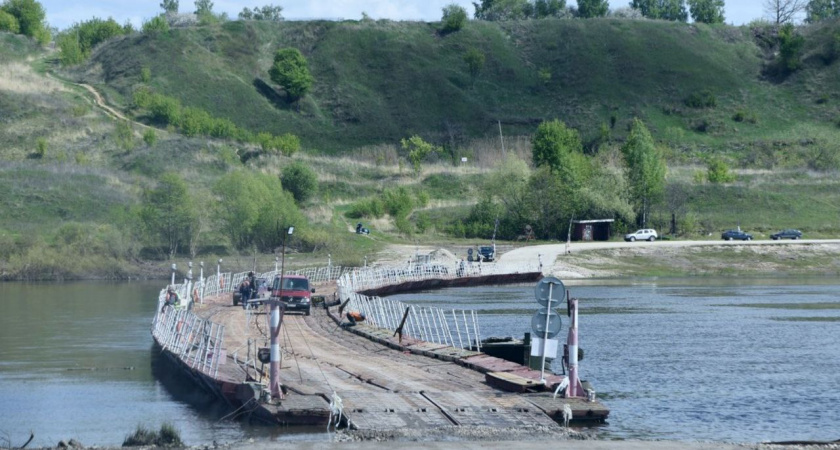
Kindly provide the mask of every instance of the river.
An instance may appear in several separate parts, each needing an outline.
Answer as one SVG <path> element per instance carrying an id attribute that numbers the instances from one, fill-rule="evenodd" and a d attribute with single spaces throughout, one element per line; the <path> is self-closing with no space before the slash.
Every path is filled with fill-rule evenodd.
<path id="1" fill-rule="evenodd" d="M 789 440 L 837 440 L 840 420 L 840 309 L 837 296 L 840 286 L 833 280 L 702 279 L 678 280 L 589 280 L 566 285 L 581 304 L 580 339 L 585 356 L 580 365 L 581 376 L 593 383 L 599 398 L 612 409 L 609 423 L 597 429 L 604 438 L 747 442 Z M 36 437 L 31 446 L 50 446 L 73 437 L 86 445 L 118 445 L 139 425 L 156 430 L 163 421 L 175 424 L 188 446 L 264 438 L 278 441 L 327 440 L 322 430 L 271 429 L 223 419 L 229 412 L 215 404 L 189 397 L 190 386 L 162 371 L 153 351 L 149 328 L 161 282 L 102 283 L 81 282 L 52 284 L 0 283 L 0 447 L 21 445 L 33 431 Z M 530 317 L 537 308 L 532 285 L 457 289 L 399 295 L 399 299 L 435 306 L 449 305 L 480 310 L 483 336 L 520 336 L 530 328 Z"/>

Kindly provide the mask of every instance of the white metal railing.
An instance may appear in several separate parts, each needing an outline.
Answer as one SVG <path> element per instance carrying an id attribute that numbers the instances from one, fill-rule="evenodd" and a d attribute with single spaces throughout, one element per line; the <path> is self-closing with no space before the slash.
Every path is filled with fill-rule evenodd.
<path id="1" fill-rule="evenodd" d="M 438 279 L 450 279 L 534 272 L 540 270 L 538 264 L 513 265 L 496 263 L 489 264 L 457 262 L 453 264 L 431 263 L 412 265 L 400 268 L 388 267 L 375 267 L 353 270 L 342 275 L 337 281 L 340 299 L 349 301 L 345 308 L 362 312 L 370 324 L 385 329 L 396 331 L 405 316 L 402 331 L 403 335 L 424 341 L 442 344 L 461 349 L 473 349 L 480 351 L 481 334 L 477 312 L 473 310 L 464 310 L 412 305 L 390 299 L 358 294 L 358 291 L 418 281 Z"/>
<path id="2" fill-rule="evenodd" d="M 218 374 L 218 367 L 224 359 L 224 351 L 222 346 L 224 335 L 224 326 L 212 322 L 196 315 L 189 310 L 189 302 L 182 303 L 180 307 L 164 306 L 166 289 L 163 289 L 159 297 L 158 307 L 152 327 L 153 335 L 162 348 L 177 356 L 190 367 L 214 377 Z"/>
<path id="3" fill-rule="evenodd" d="M 359 268 L 345 273 L 337 280 L 340 298 L 346 299 L 350 294 L 361 291 L 411 282 L 432 279 L 453 279 L 465 277 L 475 277 L 534 272 L 541 271 L 538 264 L 526 264 L 516 265 L 496 263 L 458 262 L 448 264 L 432 263 L 399 267 L 381 267 Z"/>

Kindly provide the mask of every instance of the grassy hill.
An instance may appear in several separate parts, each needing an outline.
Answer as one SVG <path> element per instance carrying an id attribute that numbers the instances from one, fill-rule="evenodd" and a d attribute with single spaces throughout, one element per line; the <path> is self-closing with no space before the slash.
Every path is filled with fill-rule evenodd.
<path id="1" fill-rule="evenodd" d="M 163 257 L 134 226 L 143 192 L 165 171 L 177 171 L 196 195 L 212 198 L 211 187 L 224 174 L 243 169 L 276 175 L 294 159 L 315 169 L 320 186 L 318 196 L 303 207 L 314 228 L 307 249 L 333 254 L 333 261 L 356 265 L 387 242 L 453 240 L 443 232 L 464 218 L 483 192 L 486 176 L 504 156 L 498 142 L 501 124 L 506 152 L 530 161 L 530 136 L 542 120 L 557 118 L 578 129 L 597 164 L 619 170 L 617 151 L 634 117 L 642 118 L 666 153 L 670 194 L 651 216 L 654 227 L 665 228 L 676 201 L 692 237 L 709 236 L 739 224 L 760 237 L 783 227 L 801 227 L 810 237 L 840 235 L 840 127 L 840 77 L 836 77 L 838 22 L 827 22 L 803 28 L 802 68 L 782 77 L 777 71 L 773 29 L 614 19 L 580 20 L 545 20 L 501 23 L 471 21 L 463 30 L 441 36 L 436 24 L 382 21 L 306 22 L 229 22 L 203 27 L 178 28 L 159 35 L 131 34 L 97 46 L 89 61 L 78 67 L 57 67 L 54 53 L 16 36 L 0 33 L 0 206 L 6 213 L 0 219 L 0 278 L 121 277 L 142 272 L 143 262 Z M 146 87 L 254 132 L 292 133 L 300 137 L 304 148 L 292 158 L 277 155 L 241 162 L 251 143 L 182 136 L 172 129 L 155 128 L 156 142 L 142 141 L 143 127 L 119 122 L 97 109 L 89 92 L 68 80 L 93 85 L 111 104 L 135 120 L 148 121 L 133 104 L 133 92 Z M 407 237 L 390 218 L 361 220 L 373 226 L 373 239 L 361 240 L 349 233 L 357 220 L 344 217 L 352 203 L 401 185 L 430 199 L 410 216 L 410 221 L 426 220 L 432 225 Z M 275 50 L 295 46 L 306 56 L 315 80 L 311 93 L 293 105 L 267 75 Z M 421 177 L 411 173 L 398 141 L 416 134 L 448 150 L 444 158 L 425 163 Z M 737 172 L 734 183 L 707 184 L 695 177 L 709 156 L 721 157 Z M 208 260 L 239 255 L 212 223 L 198 252 Z M 463 56 L 473 48 L 486 56 L 479 74 L 471 74 Z M 691 107 L 689 98 L 714 99 L 713 106 Z"/>
<path id="2" fill-rule="evenodd" d="M 645 118 L 656 137 L 690 155 L 698 149 L 739 150 L 739 158 L 758 152 L 770 141 L 801 152 L 797 141 L 804 137 L 827 141 L 836 136 L 837 100 L 840 84 L 822 57 L 836 24 L 825 24 L 805 30 L 806 47 L 803 53 L 806 69 L 780 80 L 762 75 L 772 63 L 773 48 L 764 48 L 750 28 L 616 19 L 584 20 L 554 20 L 497 23 L 471 22 L 461 31 L 441 36 L 434 24 L 384 21 L 306 22 L 228 22 L 220 25 L 174 30 L 163 36 L 132 35 L 100 47 L 77 77 L 111 91 L 113 102 L 127 106 L 140 81 L 141 68 L 148 67 L 153 75 L 149 84 L 154 90 L 179 98 L 184 105 L 196 106 L 255 131 L 299 134 L 308 150 L 337 155 L 364 145 L 392 144 L 413 133 L 462 153 L 473 139 L 497 134 L 500 121 L 508 135 L 530 135 L 541 120 L 559 118 L 594 141 L 602 124 L 611 124 L 613 137 L 621 139 L 632 117 Z M 298 47 L 307 58 L 315 80 L 311 94 L 299 105 L 289 105 L 267 76 L 274 52 L 281 47 Z M 484 53 L 486 64 L 475 78 L 462 58 L 469 48 Z M 716 100 L 716 108 L 688 108 L 684 102 L 690 95 L 708 91 Z M 733 121 L 739 111 L 756 123 Z"/>

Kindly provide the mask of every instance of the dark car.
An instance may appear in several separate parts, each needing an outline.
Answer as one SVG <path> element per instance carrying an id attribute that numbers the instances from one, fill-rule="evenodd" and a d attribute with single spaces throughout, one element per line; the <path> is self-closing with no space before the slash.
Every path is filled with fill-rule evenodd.
<path id="1" fill-rule="evenodd" d="M 478 253 L 484 262 L 490 262 L 494 261 L 495 257 L 495 246 L 480 246 L 478 252 Z"/>
<path id="2" fill-rule="evenodd" d="M 774 240 L 785 239 L 789 239 L 796 240 L 802 238 L 802 233 L 800 230 L 792 229 L 786 229 L 769 236 Z"/>
<path id="3" fill-rule="evenodd" d="M 728 230 L 723 232 L 721 236 L 723 240 L 743 240 L 747 241 L 752 240 L 753 236 L 751 234 L 744 232 L 740 230 Z"/>

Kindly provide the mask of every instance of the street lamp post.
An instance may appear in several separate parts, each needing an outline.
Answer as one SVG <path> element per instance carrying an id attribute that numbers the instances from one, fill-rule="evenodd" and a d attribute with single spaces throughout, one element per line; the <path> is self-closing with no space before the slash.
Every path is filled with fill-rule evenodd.
<path id="1" fill-rule="evenodd" d="M 277 297 L 273 297 L 270 301 L 270 387 L 270 393 L 272 398 L 283 398 L 282 392 L 280 388 L 279 372 L 280 366 L 280 357 L 279 334 L 281 323 L 281 310 L 283 291 L 286 238 L 293 234 L 294 227 L 290 226 L 283 237 L 282 252 L 282 258 L 280 270 L 279 291 Z"/>

